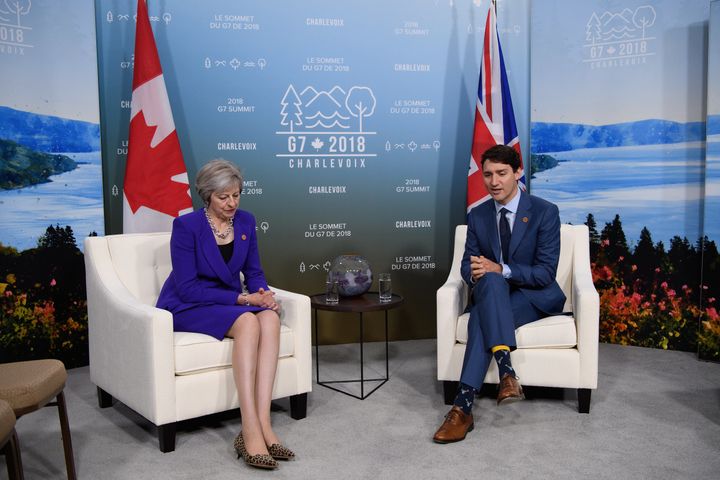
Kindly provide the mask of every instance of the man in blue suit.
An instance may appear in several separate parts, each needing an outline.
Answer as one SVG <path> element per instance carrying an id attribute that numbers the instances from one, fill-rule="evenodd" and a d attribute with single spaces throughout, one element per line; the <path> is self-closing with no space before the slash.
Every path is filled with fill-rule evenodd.
<path id="1" fill-rule="evenodd" d="M 557 206 L 549 202 L 521 191 L 518 187 L 521 163 L 518 153 L 510 147 L 498 145 L 487 150 L 481 157 L 484 183 L 492 199 L 479 205 L 469 212 L 466 245 L 461 267 L 462 276 L 471 289 L 471 305 L 467 343 L 458 392 L 452 408 L 433 438 L 437 443 L 448 443 L 463 440 L 473 426 L 472 406 L 475 394 L 480 390 L 492 357 L 498 362 L 500 380 L 497 401 L 498 405 L 525 398 L 510 360 L 510 352 L 516 348 L 515 329 L 549 315 L 561 313 L 566 298 L 555 279 L 560 249 L 560 220 Z"/>

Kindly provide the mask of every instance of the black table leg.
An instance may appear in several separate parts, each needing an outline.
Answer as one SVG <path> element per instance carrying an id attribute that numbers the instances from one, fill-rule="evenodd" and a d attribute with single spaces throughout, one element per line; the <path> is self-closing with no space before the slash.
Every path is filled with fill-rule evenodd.
<path id="1" fill-rule="evenodd" d="M 361 398 L 363 399 L 365 398 L 364 391 L 364 361 L 363 338 L 363 319 L 362 312 L 359 313 L 360 341 L 360 374 Z"/>
<path id="2" fill-rule="evenodd" d="M 360 379 L 336 380 L 324 381 L 320 381 L 319 365 L 319 320 L 318 309 L 314 309 L 315 327 L 314 335 L 315 339 L 316 373 L 316 380 L 317 384 L 343 394 L 359 399 L 363 400 L 372 394 L 389 380 L 389 349 L 388 312 L 385 311 L 385 367 L 386 372 L 384 378 L 370 378 L 366 379 L 364 373 L 364 337 L 363 312 L 358 312 L 359 317 L 360 365 Z M 341 383 L 360 383 L 360 396 L 334 387 L 332 384 Z M 366 393 L 364 387 L 365 381 L 381 382 Z"/>
<path id="3" fill-rule="evenodd" d="M 314 312 L 315 320 L 315 339 L 316 361 L 316 382 L 320 383 L 319 370 L 319 350 L 318 327 L 318 312 L 316 308 Z"/>
<path id="4" fill-rule="evenodd" d="M 386 382 L 389 378 L 389 356 L 388 333 L 388 312 L 386 309 L 385 314 L 385 353 L 386 359 L 385 357 L 386 363 Z"/>

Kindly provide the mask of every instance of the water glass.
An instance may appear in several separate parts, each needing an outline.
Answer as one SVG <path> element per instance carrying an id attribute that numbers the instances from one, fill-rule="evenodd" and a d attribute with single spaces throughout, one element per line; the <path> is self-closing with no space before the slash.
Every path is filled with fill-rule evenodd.
<path id="1" fill-rule="evenodd" d="M 392 299 L 392 289 L 391 278 L 389 273 L 382 273 L 378 275 L 379 281 L 379 300 L 381 303 L 390 302 Z"/>
<path id="2" fill-rule="evenodd" d="M 339 286 L 338 281 L 328 279 L 326 281 L 325 300 L 327 304 L 337 304 L 339 301 Z"/>

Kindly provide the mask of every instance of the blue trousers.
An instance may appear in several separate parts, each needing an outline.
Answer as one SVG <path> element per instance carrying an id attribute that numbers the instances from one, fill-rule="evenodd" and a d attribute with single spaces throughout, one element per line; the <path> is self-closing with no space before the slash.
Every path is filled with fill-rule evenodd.
<path id="1" fill-rule="evenodd" d="M 525 295 L 519 290 L 513 287 L 498 273 L 488 273 L 480 278 L 472 291 L 473 301 L 468 326 L 468 337 L 460 381 L 477 389 L 481 388 L 490 362 L 493 357 L 491 350 L 495 345 L 508 345 L 512 351 L 516 348 L 515 329 L 521 326 L 539 319 L 544 314 L 532 305 Z"/>

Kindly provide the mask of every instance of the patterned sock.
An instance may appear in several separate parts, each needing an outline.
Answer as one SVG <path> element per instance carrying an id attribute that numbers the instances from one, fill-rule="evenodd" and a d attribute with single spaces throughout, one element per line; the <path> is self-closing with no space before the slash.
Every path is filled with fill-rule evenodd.
<path id="1" fill-rule="evenodd" d="M 454 405 L 460 407 L 465 414 L 469 414 L 471 412 L 476 391 L 474 387 L 468 385 L 463 383 L 459 383 L 458 390 L 454 403 Z"/>
<path id="2" fill-rule="evenodd" d="M 496 361 L 498 365 L 499 371 L 499 378 L 502 379 L 505 374 L 509 374 L 515 377 L 517 376 L 512 366 L 510 356 L 510 351 L 509 347 L 505 346 L 500 346 L 500 348 L 495 347 L 493 354 Z"/>

